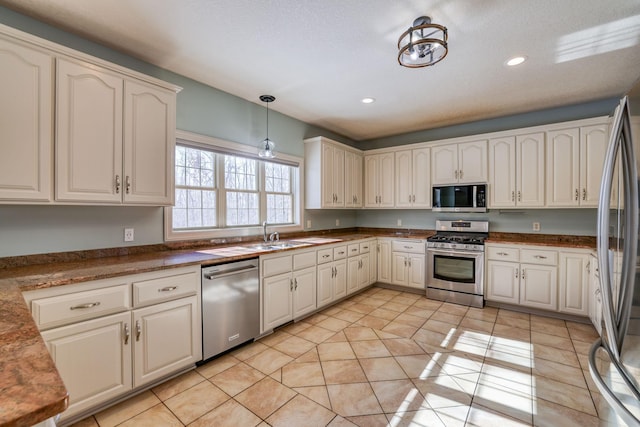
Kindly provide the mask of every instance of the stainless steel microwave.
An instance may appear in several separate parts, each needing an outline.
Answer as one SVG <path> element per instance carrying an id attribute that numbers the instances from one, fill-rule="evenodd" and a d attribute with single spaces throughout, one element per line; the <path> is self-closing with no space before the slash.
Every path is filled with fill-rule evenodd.
<path id="1" fill-rule="evenodd" d="M 470 184 L 468 185 L 458 185 L 436 186 L 432 186 L 432 211 L 439 212 L 486 212 L 487 208 L 487 184 Z"/>

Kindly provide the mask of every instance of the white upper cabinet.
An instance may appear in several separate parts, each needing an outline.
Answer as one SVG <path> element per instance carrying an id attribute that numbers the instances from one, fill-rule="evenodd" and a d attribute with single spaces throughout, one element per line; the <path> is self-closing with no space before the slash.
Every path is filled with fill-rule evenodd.
<path id="1" fill-rule="evenodd" d="M 395 174 L 395 157 L 393 152 L 379 154 L 365 155 L 364 159 L 365 165 L 365 207 L 382 208 L 394 207 L 394 185 L 396 177 Z"/>
<path id="2" fill-rule="evenodd" d="M 547 154 L 546 158 L 547 178 L 547 190 L 546 199 L 548 207 L 575 207 L 579 206 L 596 207 L 598 203 L 600 183 L 603 168 L 604 158 L 608 141 L 608 125 L 605 123 L 596 125 L 577 127 L 547 132 Z"/>
<path id="3" fill-rule="evenodd" d="M 59 59 L 57 63 L 57 96 L 56 169 L 56 201 L 83 201 L 120 203 L 122 199 L 123 182 L 122 167 L 123 80 L 120 76 L 90 64 L 85 64 Z"/>
<path id="4" fill-rule="evenodd" d="M 305 140 L 305 205 L 306 209 L 337 208 L 353 208 L 362 206 L 362 155 L 360 151 L 323 137 L 316 137 Z"/>
<path id="5" fill-rule="evenodd" d="M 487 140 L 455 144 L 451 144 L 438 146 L 432 148 L 431 159 L 432 170 L 431 179 L 433 185 L 463 183 L 478 183 L 487 182 L 488 177 L 487 146 Z"/>
<path id="6" fill-rule="evenodd" d="M 490 208 L 529 207 L 544 207 L 544 132 L 525 135 L 512 136 L 490 139 L 489 144 L 489 185 Z"/>
<path id="7" fill-rule="evenodd" d="M 53 144 L 53 56 L 47 53 L 20 43 L 0 38 L 0 107 L 0 200 L 7 202 L 51 202 L 53 184 L 51 179 Z"/>
<path id="8" fill-rule="evenodd" d="M 175 141 L 175 93 L 150 84 L 126 80 L 119 74 L 91 64 L 62 59 L 57 60 L 56 201 L 168 205 L 173 202 L 173 152 Z"/>
<path id="9" fill-rule="evenodd" d="M 403 150 L 395 152 L 395 167 L 396 171 L 395 184 L 395 206 L 399 208 L 431 208 L 430 161 L 430 148 L 422 148 L 411 150 Z"/>
<path id="10" fill-rule="evenodd" d="M 0 31 L 0 167 L 0 203 L 142 204 L 159 206 L 173 204 L 173 153 L 175 145 L 176 107 L 176 92 L 179 88 L 161 81 L 18 31 L 3 27 Z"/>

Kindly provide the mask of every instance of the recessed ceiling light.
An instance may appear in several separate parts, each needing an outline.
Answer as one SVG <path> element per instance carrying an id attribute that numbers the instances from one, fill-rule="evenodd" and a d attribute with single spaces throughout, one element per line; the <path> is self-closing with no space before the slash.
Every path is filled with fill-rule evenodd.
<path id="1" fill-rule="evenodd" d="M 507 66 L 515 66 L 521 64 L 526 61 L 527 57 L 525 56 L 515 56 L 517 57 L 510 58 L 506 63 Z"/>
<path id="2" fill-rule="evenodd" d="M 370 97 L 366 97 L 361 100 L 362 103 L 366 104 L 370 104 L 374 102 L 375 102 L 375 98 Z"/>

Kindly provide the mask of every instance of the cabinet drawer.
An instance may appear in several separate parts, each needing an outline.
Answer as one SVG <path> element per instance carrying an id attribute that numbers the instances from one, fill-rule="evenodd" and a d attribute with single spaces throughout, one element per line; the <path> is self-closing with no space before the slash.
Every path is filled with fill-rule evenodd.
<path id="1" fill-rule="evenodd" d="M 196 294 L 200 281 L 200 276 L 194 271 L 187 273 L 169 275 L 148 280 L 133 282 L 133 301 L 134 307 L 142 306 L 175 299 L 182 297 Z"/>
<path id="2" fill-rule="evenodd" d="M 317 252 L 317 264 L 322 264 L 327 262 L 331 262 L 333 259 L 333 249 L 331 248 L 327 248 L 323 249 L 319 249 Z"/>
<path id="3" fill-rule="evenodd" d="M 548 265 L 558 265 L 558 253 L 555 251 L 544 250 L 528 249 L 521 249 L 520 254 L 520 262 L 523 263 L 533 264 Z"/>
<path id="4" fill-rule="evenodd" d="M 392 252 L 398 252 L 419 253 L 425 253 L 425 243 L 421 241 L 398 240 L 394 240 L 392 243 Z"/>
<path id="5" fill-rule="evenodd" d="M 298 270 L 303 269 L 308 267 L 312 267 L 316 265 L 316 251 L 306 251 L 299 253 L 293 254 L 293 270 Z"/>
<path id="6" fill-rule="evenodd" d="M 333 249 L 333 259 L 336 260 L 342 259 L 347 257 L 347 246 L 339 246 L 334 248 Z"/>
<path id="7" fill-rule="evenodd" d="M 352 244 L 349 244 L 347 248 L 347 250 L 348 256 L 352 256 L 359 255 L 360 251 L 360 244 L 356 243 Z"/>
<path id="8" fill-rule="evenodd" d="M 486 249 L 487 258 L 491 260 L 497 260 L 515 262 L 519 262 L 520 258 L 520 253 L 518 248 L 504 247 L 499 247 L 487 246 Z"/>
<path id="9" fill-rule="evenodd" d="M 292 255 L 285 255 L 272 258 L 262 259 L 262 277 L 268 277 L 273 276 L 279 274 L 288 273 L 292 271 Z"/>
<path id="10" fill-rule="evenodd" d="M 359 244 L 359 250 L 360 254 L 369 253 L 371 248 L 372 242 L 365 242 Z"/>
<path id="11" fill-rule="evenodd" d="M 88 319 L 95 318 L 129 309 L 130 305 L 130 289 L 128 284 L 79 292 L 35 300 L 31 301 L 32 315 L 40 330 L 48 329 L 52 327 L 64 325 Z"/>

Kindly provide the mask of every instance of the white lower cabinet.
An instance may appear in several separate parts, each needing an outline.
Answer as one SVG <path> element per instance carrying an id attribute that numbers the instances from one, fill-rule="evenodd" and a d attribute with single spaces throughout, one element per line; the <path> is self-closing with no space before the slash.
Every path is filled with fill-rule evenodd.
<path id="1" fill-rule="evenodd" d="M 378 239 L 377 250 L 378 254 L 377 259 L 377 281 L 384 283 L 391 283 L 392 279 L 391 239 Z"/>
<path id="2" fill-rule="evenodd" d="M 268 331 L 287 322 L 311 312 L 317 308 L 316 263 L 316 250 L 301 250 L 293 251 L 286 255 L 278 254 L 268 255 L 260 257 L 262 280 L 261 278 L 262 318 L 262 332 Z"/>
<path id="3" fill-rule="evenodd" d="M 318 308 L 326 305 L 347 295 L 347 263 L 345 259 L 336 261 L 317 266 L 318 274 Z"/>
<path id="4" fill-rule="evenodd" d="M 391 284 L 411 287 L 421 289 L 425 289 L 425 242 L 421 240 L 392 240 L 391 245 L 392 271 Z"/>
<path id="5" fill-rule="evenodd" d="M 63 414 L 63 419 L 128 392 L 132 389 L 132 359 L 131 316 L 130 312 L 125 312 L 41 332 L 43 338 L 69 393 L 69 407 Z"/>
<path id="6" fill-rule="evenodd" d="M 486 244 L 487 264 L 487 290 L 485 298 L 488 300 L 508 303 L 555 311 L 558 309 L 557 298 L 557 252 L 552 250 L 530 246 L 502 245 Z"/>
<path id="7" fill-rule="evenodd" d="M 559 311 L 584 316 L 588 316 L 589 312 L 589 274 L 588 265 L 590 261 L 590 251 L 586 250 L 584 251 L 561 251 L 559 259 Z"/>
<path id="8" fill-rule="evenodd" d="M 62 415 L 62 421 L 124 395 L 128 392 L 191 366 L 201 359 L 201 321 L 199 300 L 200 280 L 200 266 L 173 269 L 25 292 L 23 296 L 31 308 L 34 319 L 69 393 L 69 407 Z"/>

